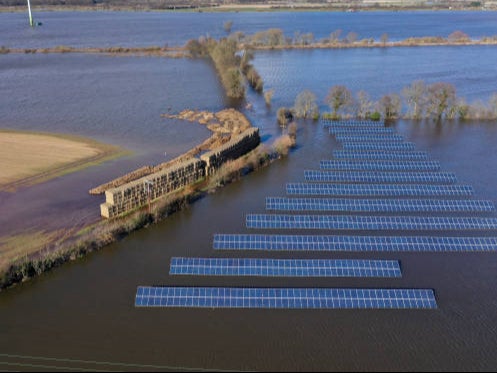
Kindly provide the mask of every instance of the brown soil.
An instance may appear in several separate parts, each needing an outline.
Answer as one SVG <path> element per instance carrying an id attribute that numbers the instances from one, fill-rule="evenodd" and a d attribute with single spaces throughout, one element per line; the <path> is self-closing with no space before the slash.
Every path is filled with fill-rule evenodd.
<path id="1" fill-rule="evenodd" d="M 119 153 L 118 148 L 93 141 L 89 139 L 58 135 L 0 130 L 0 191 L 13 191 L 20 187 L 34 184 L 92 165 Z"/>

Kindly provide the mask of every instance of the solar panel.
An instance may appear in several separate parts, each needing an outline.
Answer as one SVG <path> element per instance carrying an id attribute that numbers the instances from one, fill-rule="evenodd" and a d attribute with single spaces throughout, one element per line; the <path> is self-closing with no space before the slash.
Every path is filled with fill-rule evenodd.
<path id="1" fill-rule="evenodd" d="M 340 159 L 375 160 L 390 160 L 405 161 L 409 160 L 414 161 L 426 160 L 428 157 L 426 152 L 422 151 L 403 151 L 405 152 L 398 151 L 394 152 L 377 150 L 368 151 L 346 150 L 334 150 L 333 153 L 334 158 Z"/>
<path id="2" fill-rule="evenodd" d="M 437 308 L 435 296 L 432 289 L 368 289 L 346 288 L 269 288 L 199 287 L 151 287 L 141 286 L 137 288 L 135 307 L 230 308 L 266 308 L 289 309 L 354 309 L 433 309 Z"/>
<path id="3" fill-rule="evenodd" d="M 361 252 L 365 251 L 374 252 L 382 251 L 393 252 L 482 252 L 497 251 L 497 237 L 477 237 L 401 236 L 355 236 L 333 235 L 271 235 L 249 234 L 214 234 L 213 247 L 217 250 L 252 250 L 275 251 L 328 251 Z"/>
<path id="4" fill-rule="evenodd" d="M 373 142 L 400 142 L 404 140 L 402 136 L 398 134 L 378 134 L 360 135 L 338 134 L 335 137 L 337 141 L 344 142 L 364 142 L 368 143 Z"/>
<path id="5" fill-rule="evenodd" d="M 410 142 L 378 142 L 374 143 L 354 142 L 343 142 L 342 145 L 343 149 L 348 150 L 387 150 L 394 151 L 411 150 L 415 150 L 415 144 Z"/>
<path id="6" fill-rule="evenodd" d="M 395 260 L 367 260 L 345 259 L 334 260 L 326 259 L 266 259 L 238 258 L 198 258 L 172 257 L 170 267 L 170 275 L 234 276 L 297 277 L 401 277 L 401 272 L 399 262 Z"/>
<path id="7" fill-rule="evenodd" d="M 379 134 L 394 134 L 394 128 L 374 127 L 343 127 L 345 126 L 339 127 L 335 126 L 329 128 L 329 133 L 333 135 L 341 134 L 346 135 L 358 135 Z"/>
<path id="8" fill-rule="evenodd" d="M 495 210 L 493 202 L 484 200 L 444 200 L 422 199 L 357 199 L 335 198 L 298 198 L 276 197 L 266 197 L 266 210 L 273 210 L 298 211 L 325 211 L 348 212 L 490 212 Z"/>
<path id="9" fill-rule="evenodd" d="M 337 121 L 324 119 L 320 119 L 325 127 L 383 127 L 385 122 L 379 121 L 357 120 L 343 120 Z"/>
<path id="10" fill-rule="evenodd" d="M 444 184 L 456 183 L 457 179 L 453 173 L 443 172 L 398 172 L 346 171 L 338 171 L 304 170 L 304 176 L 306 181 L 319 182 L 341 182 L 364 183 L 440 183 Z"/>
<path id="11" fill-rule="evenodd" d="M 318 183 L 286 183 L 286 190 L 287 194 L 296 195 L 325 195 L 348 196 L 471 196 L 473 193 L 473 187 L 465 185 L 442 185 L 420 184 L 340 184 Z"/>
<path id="12" fill-rule="evenodd" d="M 347 171 L 364 170 L 393 171 L 437 171 L 440 169 L 440 165 L 438 161 L 392 161 L 384 160 L 376 161 L 370 160 L 372 161 L 342 160 L 320 160 L 320 168 L 322 169 Z"/>
<path id="13" fill-rule="evenodd" d="M 246 218 L 246 226 L 249 228 L 272 229 L 324 229 L 347 230 L 485 230 L 497 228 L 497 219 L 493 218 L 465 217 L 428 217 L 406 216 L 366 216 L 344 215 L 309 215 L 265 214 L 248 214 Z"/>

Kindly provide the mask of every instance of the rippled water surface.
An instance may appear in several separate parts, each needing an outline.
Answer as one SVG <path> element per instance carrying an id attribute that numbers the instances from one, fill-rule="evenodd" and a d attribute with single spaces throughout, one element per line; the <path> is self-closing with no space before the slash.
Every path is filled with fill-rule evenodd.
<path id="1" fill-rule="evenodd" d="M 7 291 L 0 295 L 0 369 L 27 369 L 32 365 L 85 369 L 148 370 L 213 369 L 264 370 L 494 370 L 497 365 L 497 288 L 496 284 L 497 258 L 495 253 L 245 253 L 249 257 L 348 258 L 400 259 L 403 273 L 402 279 L 309 278 L 305 279 L 169 276 L 168 269 L 171 256 L 236 257 L 243 253 L 213 252 L 212 239 L 213 233 L 290 233 L 245 229 L 245 214 L 265 212 L 264 197 L 285 195 L 285 182 L 303 180 L 303 169 L 317 168 L 319 160 L 329 158 L 338 145 L 318 123 L 300 122 L 297 148 L 286 158 L 194 203 L 190 208 L 87 257 Z M 31 216 L 35 224 L 47 223 L 25 201 L 52 211 L 53 217 L 70 205 L 74 220 L 87 213 L 96 218 L 101 197 L 88 197 L 86 191 L 93 184 L 143 163 L 163 160 L 165 151 L 178 154 L 208 136 L 206 128 L 160 118 L 161 113 L 190 107 L 217 110 L 228 105 L 211 66 L 203 61 L 76 55 L 0 55 L 0 127 L 74 133 L 121 145 L 134 151 L 134 155 L 8 195 L 0 195 L 1 227 Z M 269 88 L 276 89 L 272 108 L 267 108 L 260 96 L 250 92 L 247 99 L 254 107 L 247 114 L 269 144 L 282 130 L 274 123 L 278 106 L 292 106 L 296 94 L 306 88 L 315 91 L 321 102 L 332 84 L 345 84 L 355 91 L 365 89 L 374 97 L 399 90 L 414 79 L 451 82 L 467 100 L 487 99 L 496 90 L 494 62 L 497 58 L 495 47 L 442 48 L 422 48 L 321 51 L 258 52 L 254 62 Z M 433 311 L 397 310 L 280 310 L 136 309 L 133 303 L 137 285 L 380 287 L 434 288 L 439 308 Z M 400 121 L 391 125 L 442 165 L 442 170 L 455 172 L 459 183 L 473 185 L 476 198 L 497 201 L 497 123 L 441 123 Z M 296 25 L 293 12 L 268 14 L 190 14 L 173 16 L 219 18 L 213 23 L 218 28 L 224 17 L 235 20 L 234 25 L 263 23 L 267 18 Z M 137 34 L 129 36 L 130 40 L 155 42 L 159 38 L 141 22 L 148 17 L 174 17 L 166 14 L 136 14 Z M 363 22 L 370 15 L 332 14 L 328 17 L 350 17 L 352 24 L 373 30 L 382 28 L 381 22 Z M 434 28 L 419 27 L 418 33 L 433 34 L 454 28 L 454 22 L 441 22 Z M 494 13 L 435 13 L 427 15 L 437 17 L 491 17 Z M 416 12 L 396 15 L 398 22 L 419 16 Z M 306 231 L 292 233 L 313 234 L 333 234 L 338 232 Z M 93 45 L 90 37 L 80 39 L 81 45 Z M 133 20 L 133 13 L 111 15 Z M 188 35 L 191 27 L 184 27 L 175 32 Z M 420 232 L 394 232 L 385 234 L 424 234 Z M 67 13 L 47 14 L 55 20 Z M 87 22 L 90 14 L 83 13 L 80 22 Z M 375 20 L 394 15 L 380 13 Z M 110 15 L 97 13 L 94 20 Z M 103 39 L 102 43 L 113 43 L 113 39 Z M 66 15 L 78 19 L 75 12 Z M 67 37 L 59 33 L 54 39 Z"/>
<path id="2" fill-rule="evenodd" d="M 398 40 L 413 36 L 441 36 L 446 37 L 455 30 L 462 30 L 473 38 L 497 34 L 497 12 L 465 11 L 454 12 L 446 11 L 415 11 L 411 12 L 361 12 L 357 13 L 339 12 L 250 12 L 232 13 L 160 12 L 35 12 L 34 16 L 36 20 L 43 22 L 43 26 L 33 29 L 27 28 L 27 15 L 23 13 L 0 13 L 0 46 L 30 48 L 63 45 L 78 47 L 98 47 L 115 46 L 182 45 L 188 40 L 205 34 L 218 38 L 226 35 L 223 26 L 226 21 L 233 21 L 232 31 L 240 31 L 246 34 L 250 34 L 271 28 L 281 28 L 286 36 L 293 37 L 295 32 L 313 33 L 317 39 L 328 37 L 331 32 L 340 29 L 343 37 L 349 32 L 356 32 L 360 38 L 374 38 L 379 40 L 382 34 L 388 33 L 390 40 Z"/>

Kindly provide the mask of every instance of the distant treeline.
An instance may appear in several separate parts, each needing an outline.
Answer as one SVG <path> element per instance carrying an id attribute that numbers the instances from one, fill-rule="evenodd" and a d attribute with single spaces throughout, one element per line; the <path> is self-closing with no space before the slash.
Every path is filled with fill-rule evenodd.
<path id="1" fill-rule="evenodd" d="M 145 9 L 177 9 L 194 8 L 215 6 L 219 5 L 219 1 L 201 0 L 196 0 L 192 1 L 184 0 L 31 0 L 31 6 L 41 6 L 74 7 L 90 7 L 94 6 L 107 7 Z M 0 6 L 26 6 L 27 4 L 26 0 L 0 0 Z"/>
<path id="2" fill-rule="evenodd" d="M 455 45 L 478 44 L 493 44 L 497 43 L 497 35 L 481 37 L 479 40 L 471 39 L 465 32 L 458 30 L 454 31 L 446 37 L 438 36 L 411 37 L 398 41 L 389 41 L 389 34 L 383 33 L 378 40 L 371 37 L 364 38 L 360 38 L 359 34 L 353 31 L 344 34 L 341 29 L 334 30 L 327 36 L 323 38 L 317 39 L 312 32 L 303 33 L 299 31 L 294 32 L 293 36 L 286 36 L 282 30 L 278 28 L 267 29 L 251 35 L 247 35 L 240 31 L 233 33 L 228 37 L 237 41 L 240 45 L 250 47 L 256 49 L 263 49 L 272 48 L 277 49 L 290 48 L 312 48 L 369 47 L 403 46 L 432 45 Z"/>
<path id="3" fill-rule="evenodd" d="M 401 93 L 384 94 L 378 101 L 372 100 L 367 92 L 362 90 L 355 95 L 345 86 L 339 85 L 331 87 L 324 101 L 330 107 L 331 112 L 321 114 L 322 118 L 333 119 L 354 118 L 378 120 L 394 120 L 400 118 L 419 120 L 432 119 L 436 121 L 447 120 L 497 120 L 497 93 L 493 94 L 487 102 L 479 100 L 469 104 L 464 98 L 457 96 L 456 89 L 452 84 L 444 82 L 438 82 L 431 84 L 426 84 L 423 80 L 418 80 L 403 88 Z M 280 123 L 284 124 L 293 117 L 304 118 L 312 118 L 316 119 L 320 117 L 316 95 L 309 90 L 305 90 L 298 95 L 293 108 L 280 108 L 278 119 Z"/>

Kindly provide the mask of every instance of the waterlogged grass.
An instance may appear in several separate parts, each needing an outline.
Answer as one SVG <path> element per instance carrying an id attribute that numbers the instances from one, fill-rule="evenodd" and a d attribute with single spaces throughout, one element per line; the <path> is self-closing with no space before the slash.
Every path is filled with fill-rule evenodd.
<path id="1" fill-rule="evenodd" d="M 9 263 L 17 261 L 37 252 L 41 249 L 54 241 L 59 236 L 59 232 L 48 233 L 44 231 L 30 231 L 20 234 L 18 234 L 5 237 L 0 237 L 0 269 L 4 269 Z"/>

